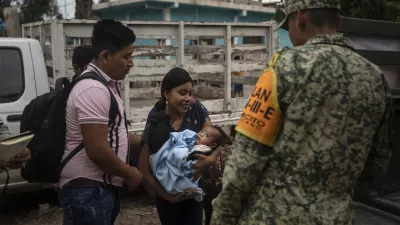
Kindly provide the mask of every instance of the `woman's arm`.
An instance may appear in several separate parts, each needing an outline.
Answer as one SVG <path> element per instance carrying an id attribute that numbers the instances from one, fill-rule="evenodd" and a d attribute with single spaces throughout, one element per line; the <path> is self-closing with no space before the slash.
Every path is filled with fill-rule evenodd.
<path id="1" fill-rule="evenodd" d="M 183 201 L 187 199 L 193 198 L 195 195 L 188 195 L 184 192 L 180 194 L 174 196 L 167 193 L 164 189 L 153 176 L 151 173 L 150 165 L 149 160 L 150 155 L 150 151 L 147 143 L 145 143 L 141 152 L 139 160 L 139 170 L 142 174 L 143 176 L 143 184 L 145 188 L 153 192 L 158 196 L 166 200 L 171 203 L 175 203 Z"/>
<path id="2" fill-rule="evenodd" d="M 150 162 L 149 161 L 150 155 L 150 151 L 148 143 L 150 138 L 150 132 L 151 128 L 150 121 L 151 112 L 150 112 L 147 120 L 145 129 L 142 135 L 142 148 L 139 157 L 138 170 L 142 173 L 143 179 L 142 184 L 143 182 L 144 187 L 150 191 L 154 192 L 156 195 L 168 201 L 172 200 L 170 199 L 171 195 L 168 194 L 153 176 L 151 172 Z"/>
<path id="3" fill-rule="evenodd" d="M 207 126 L 212 126 L 212 124 L 209 118 L 208 118 L 206 119 L 205 120 L 205 121 L 202 127 L 203 128 Z"/>

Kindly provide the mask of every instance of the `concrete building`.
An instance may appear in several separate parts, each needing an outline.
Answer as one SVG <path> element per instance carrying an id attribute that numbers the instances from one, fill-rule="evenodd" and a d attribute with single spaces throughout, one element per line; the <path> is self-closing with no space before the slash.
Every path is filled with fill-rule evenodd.
<path id="1" fill-rule="evenodd" d="M 102 19 L 108 18 L 125 21 L 151 21 L 158 22 L 165 21 L 178 22 L 182 21 L 187 22 L 190 28 L 190 22 L 197 23 L 263 23 L 271 23 L 275 16 L 275 3 L 263 3 L 259 1 L 247 0 L 115 0 L 108 2 L 100 3 L 93 6 L 94 15 Z M 258 33 L 255 37 L 249 33 L 237 33 L 231 36 L 232 47 L 245 49 L 239 54 L 236 50 L 232 52 L 231 58 L 234 63 L 258 62 L 265 65 L 269 60 L 270 54 L 283 47 L 291 45 L 287 32 L 282 29 L 270 36 L 270 32 Z M 185 29 L 184 39 L 185 53 L 184 57 L 186 61 L 204 64 L 222 63 L 226 61 L 225 51 L 221 48 L 225 45 L 224 35 L 212 35 L 214 27 L 205 25 L 203 33 L 195 37 L 188 35 Z M 139 60 L 169 60 L 175 60 L 176 56 L 167 52 L 165 46 L 177 47 L 176 40 L 165 38 L 139 37 L 135 43 L 136 48 L 134 59 Z M 198 88 L 197 97 L 209 99 L 221 98 L 224 94 L 224 82 L 217 81 L 217 77 L 224 74 L 213 73 L 212 77 L 205 78 L 210 71 L 204 71 L 204 73 L 196 73 L 199 77 L 196 87 Z M 159 95 L 157 89 L 160 84 L 158 80 L 147 82 L 130 82 L 130 87 L 136 89 L 130 97 L 139 98 Z M 232 84 L 232 97 L 247 97 L 252 92 L 253 84 L 243 84 L 237 92 L 234 84 Z M 258 77 L 262 70 L 247 69 L 237 70 L 232 70 L 232 76 Z M 189 50 L 189 46 L 198 47 L 202 54 L 194 54 Z M 265 47 L 272 50 L 266 52 Z M 156 45 L 160 49 L 153 49 Z"/>
<path id="2" fill-rule="evenodd" d="M 228 0 L 224 1 L 216 0 L 128 0 L 117 0 L 93 5 L 94 14 L 100 18 L 111 18 L 119 20 L 148 21 L 174 21 L 197 22 L 246 22 L 251 23 L 268 21 L 273 20 L 275 13 L 275 4 L 266 4 L 258 1 L 248 0 Z M 259 44 L 266 43 L 266 37 L 235 37 L 233 44 Z M 280 43 L 279 47 L 292 46 L 287 32 L 279 29 L 278 34 Z M 212 40 L 201 40 L 206 42 L 210 45 L 218 45 L 223 44 L 223 39 L 216 38 Z M 157 44 L 156 40 L 138 40 L 137 44 L 148 44 L 153 45 Z M 191 45 L 190 41 L 186 40 L 184 45 Z M 172 46 L 174 41 L 172 40 Z"/>

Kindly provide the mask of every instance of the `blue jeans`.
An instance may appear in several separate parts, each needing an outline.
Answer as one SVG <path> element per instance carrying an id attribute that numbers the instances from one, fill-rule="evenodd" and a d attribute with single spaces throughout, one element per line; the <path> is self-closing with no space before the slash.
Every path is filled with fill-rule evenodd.
<path id="1" fill-rule="evenodd" d="M 118 191 L 111 187 L 78 188 L 68 187 L 63 187 L 58 194 L 60 204 L 63 209 L 64 213 L 63 225 L 113 225 L 120 211 L 120 203 Z"/>

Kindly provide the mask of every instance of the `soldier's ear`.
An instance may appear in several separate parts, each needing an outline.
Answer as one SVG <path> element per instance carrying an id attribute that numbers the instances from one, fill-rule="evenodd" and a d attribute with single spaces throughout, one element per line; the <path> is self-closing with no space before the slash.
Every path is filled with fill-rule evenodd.
<path id="1" fill-rule="evenodd" d="M 299 30 L 304 31 L 306 29 L 307 25 L 307 20 L 305 12 L 297 11 L 296 14 L 297 12 L 296 19 L 297 17 L 296 22 L 296 24 Z"/>
<path id="2" fill-rule="evenodd" d="M 342 16 L 339 16 L 339 20 L 337 24 L 336 28 L 337 32 L 342 26 L 343 20 L 342 21 Z"/>

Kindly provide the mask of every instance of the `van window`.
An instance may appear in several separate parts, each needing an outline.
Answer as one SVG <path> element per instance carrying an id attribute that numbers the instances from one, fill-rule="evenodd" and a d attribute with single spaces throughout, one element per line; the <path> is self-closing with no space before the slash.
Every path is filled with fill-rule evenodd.
<path id="1" fill-rule="evenodd" d="M 24 81 L 22 64 L 22 60 L 20 52 L 18 49 L 4 48 L 0 48 L 0 103 L 7 103 L 16 101 L 20 98 L 24 91 Z"/>

